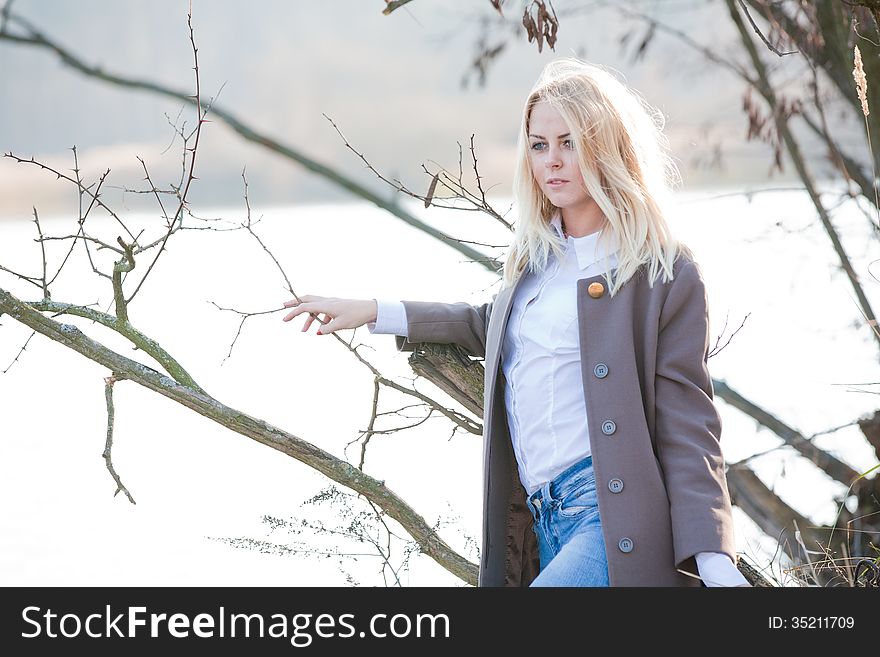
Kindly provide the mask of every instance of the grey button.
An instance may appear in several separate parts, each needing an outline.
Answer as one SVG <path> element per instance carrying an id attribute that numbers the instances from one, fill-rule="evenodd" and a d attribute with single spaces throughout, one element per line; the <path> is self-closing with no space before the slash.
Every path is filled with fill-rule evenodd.
<path id="1" fill-rule="evenodd" d="M 534 505 L 539 509 L 541 508 L 541 500 L 540 498 L 536 498 L 534 501 Z"/>
<path id="2" fill-rule="evenodd" d="M 624 485 L 622 480 L 618 478 L 613 478 L 608 482 L 608 486 L 609 490 L 613 493 L 618 493 L 622 491 Z"/>
<path id="3" fill-rule="evenodd" d="M 618 546 L 621 551 L 625 553 L 631 552 L 634 546 L 633 541 L 628 537 L 624 537 L 619 540 Z"/>
<path id="4" fill-rule="evenodd" d="M 594 373 L 597 378 L 603 378 L 607 376 L 609 370 L 605 363 L 598 363 L 594 368 Z"/>
<path id="5" fill-rule="evenodd" d="M 602 425 L 602 432 L 607 435 L 613 434 L 616 430 L 616 425 L 614 421 L 610 420 L 605 420 Z"/>

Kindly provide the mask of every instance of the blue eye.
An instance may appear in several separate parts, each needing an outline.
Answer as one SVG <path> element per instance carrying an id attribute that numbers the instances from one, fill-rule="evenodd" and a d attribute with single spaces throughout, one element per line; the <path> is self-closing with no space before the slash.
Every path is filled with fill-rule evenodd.
<path id="1" fill-rule="evenodd" d="M 539 146 L 543 146 L 545 142 L 535 142 L 531 147 L 532 150 L 542 150 L 537 148 Z M 568 145 L 569 148 L 573 148 L 573 143 L 571 139 L 566 139 L 563 143 Z"/>

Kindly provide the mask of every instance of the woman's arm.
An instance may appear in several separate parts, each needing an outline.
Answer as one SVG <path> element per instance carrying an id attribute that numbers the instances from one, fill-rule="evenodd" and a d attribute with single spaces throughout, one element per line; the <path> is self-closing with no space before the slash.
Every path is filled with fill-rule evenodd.
<path id="1" fill-rule="evenodd" d="M 490 301 L 475 307 L 464 302 L 443 303 L 416 301 L 403 301 L 407 322 L 407 334 L 397 336 L 397 346 L 399 351 L 412 351 L 418 343 L 458 344 L 467 354 L 481 358 L 485 357 L 486 334 L 492 307 L 497 294 Z"/>
<path id="2" fill-rule="evenodd" d="M 282 321 L 289 321 L 301 313 L 309 313 L 302 330 L 307 332 L 314 319 L 318 319 L 320 325 L 317 333 L 322 335 L 342 329 L 355 328 L 366 324 L 371 333 L 395 332 L 399 351 L 412 351 L 417 343 L 458 344 L 469 355 L 485 358 L 486 331 L 495 294 L 491 301 L 478 306 L 473 306 L 464 302 L 446 303 L 415 301 L 391 302 L 380 302 L 375 299 L 357 300 L 307 295 L 285 302 L 283 307 L 294 308 Z"/>
<path id="3" fill-rule="evenodd" d="M 353 329 L 376 320 L 377 314 L 377 305 L 375 300 L 367 300 L 345 299 L 312 295 L 303 295 L 283 303 L 283 307 L 294 309 L 283 317 L 282 321 L 288 322 L 301 313 L 308 313 L 306 320 L 301 330 L 306 333 L 316 318 L 319 324 L 316 334 L 323 335 L 342 329 Z M 318 316 L 324 314 L 323 319 Z"/>

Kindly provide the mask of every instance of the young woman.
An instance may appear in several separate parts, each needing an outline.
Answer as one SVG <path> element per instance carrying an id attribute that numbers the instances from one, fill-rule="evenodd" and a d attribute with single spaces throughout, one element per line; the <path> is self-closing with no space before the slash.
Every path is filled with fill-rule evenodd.
<path id="1" fill-rule="evenodd" d="M 502 289 L 486 304 L 353 300 L 308 295 L 283 304 L 294 308 L 283 321 L 308 312 L 303 332 L 318 318 L 320 334 L 367 325 L 370 332 L 395 334 L 399 350 L 410 351 L 420 342 L 454 343 L 485 361 L 483 517 L 479 586 L 750 586 L 736 567 L 734 531 L 720 440 L 721 423 L 707 366 L 709 339 L 707 298 L 703 278 L 690 250 L 673 238 L 663 212 L 676 171 L 662 133 L 662 116 L 603 68 L 570 58 L 549 62 L 524 104 L 513 188 L 519 212 L 513 240 L 504 265 Z"/>

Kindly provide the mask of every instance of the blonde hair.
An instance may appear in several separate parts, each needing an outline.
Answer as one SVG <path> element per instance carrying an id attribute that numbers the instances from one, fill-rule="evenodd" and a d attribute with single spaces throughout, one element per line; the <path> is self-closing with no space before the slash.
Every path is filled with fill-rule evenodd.
<path id="1" fill-rule="evenodd" d="M 672 236 L 663 215 L 674 185 L 681 180 L 677 167 L 667 152 L 668 140 L 662 132 L 664 122 L 663 115 L 603 68 L 574 58 L 562 58 L 548 62 L 526 100 L 518 142 L 513 191 L 519 214 L 503 270 L 503 287 L 512 286 L 527 267 L 533 272 L 545 270 L 551 249 L 559 259 L 564 254 L 564 243 L 548 223 L 557 210 L 543 193 L 535 180 L 530 163 L 528 129 L 532 109 L 540 101 L 546 102 L 560 113 L 571 132 L 586 191 L 595 201 L 605 217 L 598 239 L 599 253 L 603 253 L 609 293 L 613 296 L 643 265 L 647 266 L 650 286 L 662 270 L 671 281 L 673 264 L 681 252 L 693 257 L 691 251 Z M 614 273 L 608 272 L 608 257 L 614 241 L 619 248 Z"/>

